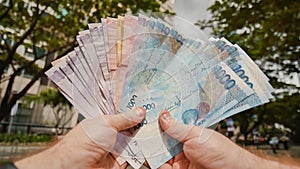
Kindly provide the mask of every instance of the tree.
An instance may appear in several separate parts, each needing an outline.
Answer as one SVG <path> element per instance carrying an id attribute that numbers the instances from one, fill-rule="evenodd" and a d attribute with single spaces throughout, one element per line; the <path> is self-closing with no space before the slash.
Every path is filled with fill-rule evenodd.
<path id="1" fill-rule="evenodd" d="M 213 28 L 213 34 L 225 37 L 231 41 L 238 44 L 255 60 L 260 60 L 260 67 L 271 79 L 272 85 L 276 87 L 284 87 L 282 83 L 276 83 L 278 82 L 277 78 L 279 73 L 284 73 L 286 76 L 293 72 L 300 73 L 299 65 L 300 43 L 299 39 L 300 25 L 300 16 L 299 14 L 300 2 L 293 0 L 275 0 L 277 1 L 267 0 L 216 0 L 214 4 L 207 9 L 212 13 L 212 19 L 199 21 L 197 23 L 202 29 L 207 28 Z"/>
<path id="2" fill-rule="evenodd" d="M 49 88 L 44 90 L 36 97 L 35 98 L 43 102 L 45 107 L 46 106 L 48 105 L 51 107 L 55 120 L 55 124 L 54 126 L 56 130 L 56 135 L 63 134 L 63 130 L 60 130 L 61 127 L 62 129 L 70 122 L 72 118 L 75 113 L 71 111 L 72 105 L 66 99 L 57 89 L 53 88 Z"/>
<path id="3" fill-rule="evenodd" d="M 36 64 L 38 59 L 52 60 L 54 55 L 58 58 L 63 56 L 73 49 L 76 44 L 75 37 L 78 31 L 86 29 L 88 22 L 100 22 L 100 18 L 110 16 L 114 17 L 119 14 L 123 14 L 130 11 L 133 13 L 143 10 L 159 11 L 160 4 L 155 0 L 145 0 L 141 3 L 134 1 L 106 0 L 101 1 L 97 0 L 66 0 L 62 1 L 32 0 L 26 1 L 20 0 L 3 0 L 0 4 L 0 41 L 0 84 L 7 79 L 8 83 L 6 89 L 1 89 L 5 96 L 1 99 L 0 110 L 0 120 L 6 117 L 17 100 L 24 96 L 33 84 L 43 75 L 46 70 L 51 67 L 47 63 L 44 68 L 39 68 Z M 29 83 L 22 89 L 16 93 L 12 91 L 16 77 L 24 70 L 32 73 L 33 77 Z M 33 60 L 29 60 L 25 59 L 17 53 L 17 49 L 21 46 L 32 49 Z M 13 68 L 12 74 L 4 74 L 9 65 Z"/>
<path id="4" fill-rule="evenodd" d="M 260 125 L 267 126 L 265 125 L 272 126 L 276 123 L 279 123 L 292 130 L 292 138 L 294 142 L 300 143 L 300 128 L 297 122 L 299 121 L 300 115 L 300 94 L 297 93 L 292 95 L 286 95 L 285 97 L 276 99 L 276 101 L 273 101 L 263 106 L 258 107 L 253 109 L 248 113 L 247 111 L 240 114 L 234 116 L 235 119 L 238 120 L 241 128 L 241 133 L 245 136 L 251 133 L 254 128 Z M 257 120 L 254 120 L 253 117 L 255 115 L 257 116 Z"/>
<path id="5" fill-rule="evenodd" d="M 293 73 L 300 73 L 300 43 L 299 39 L 300 25 L 300 1 L 292 0 L 216 0 L 214 4 L 208 8 L 212 15 L 212 19 L 199 21 L 196 23 L 201 29 L 212 28 L 214 35 L 226 38 L 239 45 L 248 53 L 250 57 L 258 63 L 260 67 L 268 76 L 273 87 L 278 89 L 281 88 L 289 92 L 294 89 L 294 97 L 281 92 L 279 96 L 285 96 L 290 99 L 298 97 L 299 87 L 287 84 L 278 80 L 279 74 L 289 76 Z M 297 109 L 291 110 L 287 102 L 281 102 L 282 100 L 277 97 L 276 101 L 270 103 L 244 112 L 234 117 L 240 121 L 242 133 L 246 136 L 251 132 L 253 128 L 264 122 L 272 124 L 275 122 L 286 124 L 296 131 L 296 128 L 288 123 L 288 120 L 293 120 L 297 113 Z M 252 118 L 253 114 L 257 114 L 259 121 L 253 122 Z"/>
<path id="6" fill-rule="evenodd" d="M 300 143 L 300 128 L 298 124 L 300 117 L 300 93 L 298 93 L 291 95 L 287 95 L 283 98 L 279 98 L 275 101 L 268 104 L 268 109 L 267 107 L 268 114 L 266 114 L 262 117 L 264 122 L 272 123 L 277 122 L 284 125 L 284 126 L 289 128 L 292 129 L 292 138 L 294 142 Z"/>

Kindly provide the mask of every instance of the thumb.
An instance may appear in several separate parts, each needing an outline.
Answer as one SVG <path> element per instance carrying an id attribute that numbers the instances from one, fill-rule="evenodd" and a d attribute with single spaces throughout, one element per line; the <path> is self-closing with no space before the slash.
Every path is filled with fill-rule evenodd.
<path id="1" fill-rule="evenodd" d="M 189 140 L 194 138 L 198 138 L 199 139 L 199 143 L 202 143 L 206 141 L 212 133 L 214 131 L 204 128 L 198 126 L 186 125 L 177 121 L 171 115 L 168 111 L 163 111 L 160 115 L 159 120 L 162 130 L 163 130 L 169 135 L 177 140 L 182 141 L 180 142 L 185 142 Z"/>
<path id="2" fill-rule="evenodd" d="M 132 127 L 136 125 L 142 121 L 145 118 L 146 114 L 146 110 L 141 107 L 137 107 L 133 109 L 126 113 L 122 113 L 113 115 L 110 115 L 104 116 L 105 120 L 108 124 L 110 126 L 117 131 L 121 131 Z"/>
<path id="3" fill-rule="evenodd" d="M 107 151 L 111 151 L 114 145 L 117 136 L 117 132 L 134 126 L 140 122 L 145 118 L 146 111 L 142 108 L 135 108 L 133 109 L 127 113 L 110 115 L 104 115 L 96 118 L 83 120 L 80 124 L 81 128 L 92 141 Z"/>

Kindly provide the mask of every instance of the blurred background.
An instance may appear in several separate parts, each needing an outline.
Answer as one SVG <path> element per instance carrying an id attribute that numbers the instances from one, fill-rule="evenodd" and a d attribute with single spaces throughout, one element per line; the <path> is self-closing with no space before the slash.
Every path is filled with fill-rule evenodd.
<path id="1" fill-rule="evenodd" d="M 300 41 L 300 2 L 295 0 L 223 0 L 219 1 L 211 0 L 139 0 L 135 1 L 125 0 L 69 0 L 59 1 L 37 0 L 0 0 L 0 154 L 0 161 L 4 162 L 38 149 L 44 148 L 50 142 L 60 137 L 77 124 L 78 116 L 69 102 L 54 87 L 45 76 L 44 72 L 50 68 L 50 62 L 63 56 L 72 50 L 77 45 L 75 37 L 79 31 L 87 29 L 87 24 L 93 22 L 100 22 L 101 17 L 114 17 L 128 13 L 134 14 L 148 11 L 165 13 L 179 16 L 184 18 L 204 31 L 207 36 L 213 35 L 223 37 L 241 46 L 263 71 L 267 75 L 275 89 L 273 100 L 269 103 L 246 111 L 220 122 L 216 130 L 227 136 L 233 141 L 256 153 L 266 154 L 279 158 L 289 158 L 300 162 L 300 102 L 300 71 L 299 67 Z"/>

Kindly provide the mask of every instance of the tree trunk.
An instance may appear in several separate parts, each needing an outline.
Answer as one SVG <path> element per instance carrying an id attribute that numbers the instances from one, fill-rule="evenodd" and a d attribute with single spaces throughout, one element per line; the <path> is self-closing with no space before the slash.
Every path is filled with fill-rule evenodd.
<path id="1" fill-rule="evenodd" d="M 0 110 L 0 121 L 4 119 L 5 117 L 9 116 L 11 108 L 13 107 L 17 100 L 24 96 L 31 87 L 44 73 L 46 71 L 50 68 L 51 68 L 51 65 L 46 65 L 43 69 L 34 76 L 31 80 L 20 92 L 16 94 L 12 94 L 12 88 L 14 80 L 14 79 L 16 75 L 15 73 L 13 74 L 7 87 L 5 91 L 6 94 L 5 95 L 1 101 Z M 72 43 L 74 44 L 70 46 L 67 50 L 57 57 L 58 58 L 59 58 L 65 55 L 70 52 L 74 48 L 75 44 L 75 42 Z"/>
<path id="2" fill-rule="evenodd" d="M 243 135 L 245 139 L 246 142 L 247 140 L 247 135 L 248 137 L 247 129 L 249 125 L 249 123 L 247 115 L 248 111 L 246 112 L 244 112 L 240 114 L 240 118 L 241 116 L 240 120 L 239 118 L 240 130 Z"/>

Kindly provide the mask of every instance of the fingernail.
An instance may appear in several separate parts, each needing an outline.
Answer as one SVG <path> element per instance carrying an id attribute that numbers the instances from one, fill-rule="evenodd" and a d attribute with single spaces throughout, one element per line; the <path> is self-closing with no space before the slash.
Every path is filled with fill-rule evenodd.
<path id="1" fill-rule="evenodd" d="M 144 110 L 141 108 L 137 108 L 136 107 L 135 112 L 139 117 L 144 117 Z"/>
<path id="2" fill-rule="evenodd" d="M 169 112 L 164 112 L 163 117 L 163 118 L 165 122 L 170 122 L 172 118 Z"/>

